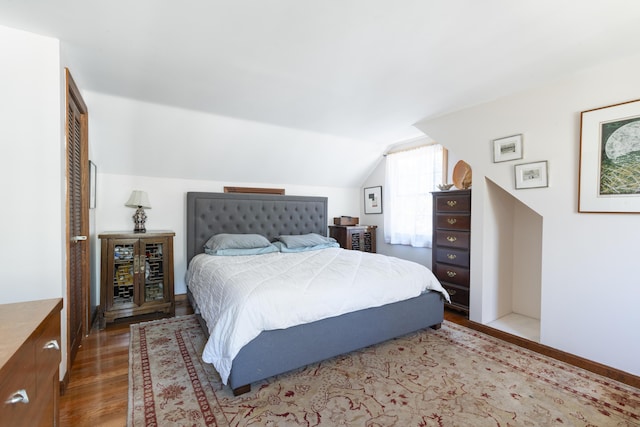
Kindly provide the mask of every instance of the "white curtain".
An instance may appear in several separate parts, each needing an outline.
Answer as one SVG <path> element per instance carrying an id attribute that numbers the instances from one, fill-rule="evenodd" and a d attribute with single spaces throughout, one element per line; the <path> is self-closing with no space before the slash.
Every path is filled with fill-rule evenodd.
<path id="1" fill-rule="evenodd" d="M 438 144 L 434 144 L 396 153 L 388 154 L 386 158 L 385 190 L 384 237 L 386 243 L 409 245 L 416 247 L 432 247 L 432 197 L 431 193 L 442 180 L 443 154 L 443 147 Z"/>

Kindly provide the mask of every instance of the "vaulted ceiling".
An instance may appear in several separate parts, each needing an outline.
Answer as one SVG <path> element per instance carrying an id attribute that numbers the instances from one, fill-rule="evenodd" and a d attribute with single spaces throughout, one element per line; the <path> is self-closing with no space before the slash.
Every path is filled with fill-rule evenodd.
<path id="1" fill-rule="evenodd" d="M 635 0 L 397 0 L 226 0 L 128 0 L 95 1 L 77 0 L 0 0 L 0 24 L 60 39 L 72 60 L 84 90 L 98 93 L 297 130 L 336 138 L 336 144 L 359 140 L 358 152 L 371 151 L 361 161 L 370 162 L 391 144 L 422 134 L 411 125 L 421 120 L 531 88 L 580 69 L 638 51 L 640 4 Z M 316 159 L 321 165 L 328 157 Z"/>

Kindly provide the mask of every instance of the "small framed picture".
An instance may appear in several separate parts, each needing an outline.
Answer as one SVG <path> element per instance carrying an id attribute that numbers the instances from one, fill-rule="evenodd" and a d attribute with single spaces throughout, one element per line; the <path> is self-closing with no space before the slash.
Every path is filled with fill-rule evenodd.
<path id="1" fill-rule="evenodd" d="M 548 180 L 547 161 L 542 161 L 538 162 L 515 165 L 515 189 L 523 189 L 544 187 L 548 187 Z"/>
<path id="2" fill-rule="evenodd" d="M 515 135 L 493 140 L 494 159 L 494 163 L 507 161 L 521 159 L 523 158 L 523 141 L 522 134 Z"/>
<path id="3" fill-rule="evenodd" d="M 89 160 L 89 166 L 90 166 L 89 170 L 90 190 L 89 208 L 92 209 L 96 208 L 96 193 L 97 173 L 97 169 L 96 164 Z"/>
<path id="4" fill-rule="evenodd" d="M 382 186 L 377 186 L 375 187 L 364 188 L 364 210 L 365 214 L 382 214 Z"/>

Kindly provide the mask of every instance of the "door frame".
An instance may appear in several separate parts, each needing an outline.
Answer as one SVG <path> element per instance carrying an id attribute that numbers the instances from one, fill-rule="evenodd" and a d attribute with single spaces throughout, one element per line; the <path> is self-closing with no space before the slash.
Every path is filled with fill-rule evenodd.
<path id="1" fill-rule="evenodd" d="M 81 292 L 83 329 L 82 333 L 85 337 L 90 332 L 90 283 L 91 279 L 90 264 L 91 255 L 90 251 L 89 200 L 89 171 L 88 148 L 88 110 L 79 90 L 72 77 L 69 69 L 65 67 L 65 139 L 66 183 L 65 187 L 66 225 L 66 253 L 70 254 L 72 244 L 84 244 L 86 248 L 82 262 L 82 285 Z M 80 166 L 81 174 L 81 215 L 82 229 L 86 230 L 87 240 L 83 242 L 71 243 L 70 220 L 69 216 L 70 194 L 69 187 L 70 183 L 68 162 L 70 138 L 69 131 L 69 103 L 73 100 L 80 110 L 81 156 Z M 67 254 L 66 283 L 66 297 L 67 351 L 67 371 L 65 375 L 64 384 L 68 382 L 69 374 L 72 363 L 71 334 L 73 333 L 70 323 L 71 319 L 69 306 L 71 286 L 70 258 Z"/>

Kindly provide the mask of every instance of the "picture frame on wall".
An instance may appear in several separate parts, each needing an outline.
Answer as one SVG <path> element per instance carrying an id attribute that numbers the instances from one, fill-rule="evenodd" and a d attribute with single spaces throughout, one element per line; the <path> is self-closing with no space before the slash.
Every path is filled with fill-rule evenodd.
<path id="1" fill-rule="evenodd" d="M 522 134 L 518 134 L 493 140 L 494 163 L 503 162 L 512 160 L 523 159 L 523 138 Z"/>
<path id="2" fill-rule="evenodd" d="M 96 209 L 96 195 L 97 173 L 97 169 L 96 164 L 89 160 L 89 178 L 90 186 L 89 209 Z"/>
<path id="3" fill-rule="evenodd" d="M 382 186 L 372 187 L 364 188 L 364 210 L 365 214 L 382 214 Z"/>
<path id="4" fill-rule="evenodd" d="M 640 176 L 640 99 L 581 112 L 580 161 L 578 211 L 583 212 L 618 213 L 640 213 L 640 188 L 637 177 Z"/>
<path id="5" fill-rule="evenodd" d="M 541 161 L 516 165 L 514 166 L 515 176 L 515 189 L 523 189 L 548 187 L 548 174 L 547 161 Z"/>

